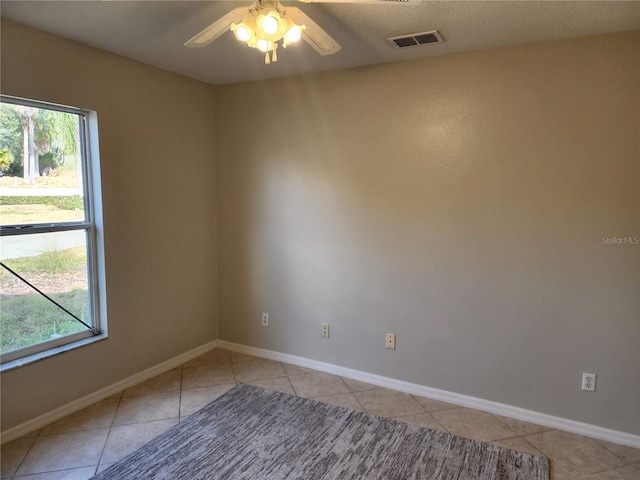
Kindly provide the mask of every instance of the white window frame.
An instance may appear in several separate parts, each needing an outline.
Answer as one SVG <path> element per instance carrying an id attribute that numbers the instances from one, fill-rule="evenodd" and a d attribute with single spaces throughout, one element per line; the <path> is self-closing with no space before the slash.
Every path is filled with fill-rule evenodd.
<path id="1" fill-rule="evenodd" d="M 83 182 L 83 196 L 85 211 L 85 221 L 60 222 L 48 224 L 0 226 L 0 237 L 81 230 L 85 231 L 87 250 L 87 267 L 89 298 L 89 324 L 93 330 L 86 330 L 18 349 L 0 355 L 0 372 L 106 338 L 107 334 L 106 323 L 106 291 L 104 270 L 104 250 L 102 222 L 102 209 L 97 122 L 97 115 L 94 111 L 5 95 L 0 95 L 0 101 L 4 103 L 57 111 L 78 115 L 80 134 L 80 160 L 82 164 Z"/>

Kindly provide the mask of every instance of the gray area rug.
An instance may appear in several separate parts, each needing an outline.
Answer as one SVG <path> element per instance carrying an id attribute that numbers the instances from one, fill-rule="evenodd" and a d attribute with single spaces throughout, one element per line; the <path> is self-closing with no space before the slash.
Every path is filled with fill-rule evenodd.
<path id="1" fill-rule="evenodd" d="M 97 475 L 94 479 L 124 480 L 143 479 L 234 479 L 275 479 L 396 480 L 415 479 L 548 480 L 548 460 L 543 457 L 530 455 L 452 435 L 290 395 L 241 384 L 114 465 Z"/>

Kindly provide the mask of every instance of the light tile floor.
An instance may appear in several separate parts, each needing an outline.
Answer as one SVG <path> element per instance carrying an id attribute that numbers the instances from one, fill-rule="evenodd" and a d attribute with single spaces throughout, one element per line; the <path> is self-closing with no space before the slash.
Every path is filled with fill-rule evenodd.
<path id="1" fill-rule="evenodd" d="M 26 436 L 2 446 L 1 479 L 59 480 L 83 480 L 89 478 L 163 432 L 235 386 L 236 382 L 247 383 L 407 422 L 536 454 L 542 453 L 551 459 L 551 480 L 573 479 L 590 480 L 601 479 L 640 480 L 640 450 L 621 446 L 445 403 L 427 398 L 415 396 L 304 368 L 217 349 L 188 362 L 179 367 L 117 394 Z"/>

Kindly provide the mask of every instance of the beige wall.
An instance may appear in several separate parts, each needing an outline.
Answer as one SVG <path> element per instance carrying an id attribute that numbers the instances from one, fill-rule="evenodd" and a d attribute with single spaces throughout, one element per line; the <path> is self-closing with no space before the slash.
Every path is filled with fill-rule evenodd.
<path id="1" fill-rule="evenodd" d="M 215 87 L 215 152 L 213 88 L 124 58 L 2 20 L 1 93 L 94 109 L 99 115 L 106 245 L 110 339 L 2 374 L 2 430 L 7 429 L 215 338 L 217 312 L 220 338 L 289 353 L 634 433 L 640 433 L 640 245 L 602 245 L 602 237 L 640 236 L 639 34 L 603 36 L 263 82 Z M 599 373 L 597 394 L 581 393 L 579 384 L 582 371 Z M 398 334 L 397 351 L 382 348 L 386 331 Z M 330 322 L 332 339 L 320 339 L 320 322 Z M 260 312 L 270 312 L 270 328 L 260 327 Z M 217 273 L 216 223 L 220 230 Z"/>
<path id="2" fill-rule="evenodd" d="M 2 374 L 2 426 L 4 430 L 214 339 L 216 324 L 216 228 L 213 94 L 210 86 L 95 49 L 2 20 L 1 93 L 97 110 L 98 114 L 103 187 L 109 339 L 21 368 Z"/>
<path id="3" fill-rule="evenodd" d="M 640 236 L 640 114 L 639 35 L 632 33 L 587 38 L 216 88 L 216 151 L 218 171 L 219 265 L 219 338 L 284 352 L 633 433 L 640 434 L 640 245 L 603 245 L 602 237 Z M 580 392 L 581 372 L 598 373 L 598 393 Z M 397 351 L 384 350 L 384 333 L 397 333 Z M 320 322 L 331 323 L 331 340 L 320 338 Z M 269 328 L 260 327 L 260 312 L 271 313 Z"/>

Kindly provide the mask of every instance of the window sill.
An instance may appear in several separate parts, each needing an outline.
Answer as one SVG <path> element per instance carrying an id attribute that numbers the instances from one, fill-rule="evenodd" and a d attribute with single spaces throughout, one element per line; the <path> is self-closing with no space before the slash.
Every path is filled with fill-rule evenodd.
<path id="1" fill-rule="evenodd" d="M 2 373 L 28 365 L 65 352 L 104 340 L 109 336 L 105 333 L 100 335 L 87 338 L 53 348 L 4 363 L 5 364 L 0 365 L 0 373 Z"/>

